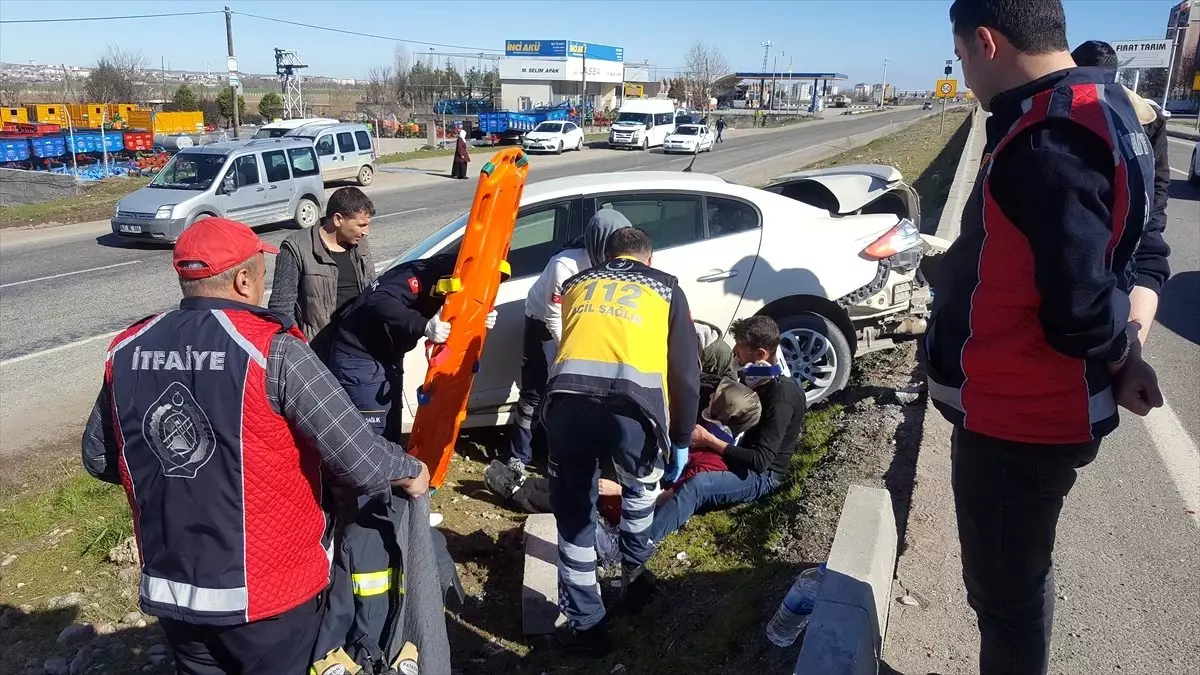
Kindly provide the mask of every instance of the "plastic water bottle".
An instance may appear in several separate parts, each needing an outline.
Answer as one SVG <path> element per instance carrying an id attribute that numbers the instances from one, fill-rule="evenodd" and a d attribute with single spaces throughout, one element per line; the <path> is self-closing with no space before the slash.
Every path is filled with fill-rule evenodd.
<path id="1" fill-rule="evenodd" d="M 777 611 L 766 627 L 766 635 L 771 644 L 781 647 L 792 645 L 807 626 L 826 570 L 826 564 L 822 563 L 817 567 L 807 569 L 799 575 L 782 601 Z"/>

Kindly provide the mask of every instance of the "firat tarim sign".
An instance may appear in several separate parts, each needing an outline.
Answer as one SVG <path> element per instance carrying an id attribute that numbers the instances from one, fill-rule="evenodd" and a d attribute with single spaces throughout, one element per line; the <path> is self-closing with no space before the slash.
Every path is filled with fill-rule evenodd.
<path id="1" fill-rule="evenodd" d="M 1117 55 L 1119 69 L 1133 69 L 1166 68 L 1170 67 L 1172 42 L 1168 40 L 1140 40 L 1136 41 L 1120 41 L 1111 43 Z"/>

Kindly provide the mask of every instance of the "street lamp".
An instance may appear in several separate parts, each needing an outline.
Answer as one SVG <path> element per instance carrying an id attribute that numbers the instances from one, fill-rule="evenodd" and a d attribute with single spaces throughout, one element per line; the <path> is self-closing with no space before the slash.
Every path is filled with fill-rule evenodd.
<path id="1" fill-rule="evenodd" d="M 880 100 L 879 107 L 883 109 L 886 99 L 887 75 L 887 69 L 891 59 L 885 58 L 883 62 L 883 76 L 880 95 Z"/>

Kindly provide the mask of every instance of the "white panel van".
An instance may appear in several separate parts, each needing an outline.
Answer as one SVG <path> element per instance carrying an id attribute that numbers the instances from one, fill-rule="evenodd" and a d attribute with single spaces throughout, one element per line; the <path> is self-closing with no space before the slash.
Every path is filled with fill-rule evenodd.
<path id="1" fill-rule="evenodd" d="M 644 150 L 654 146 L 661 146 L 667 136 L 675 130 L 675 107 L 670 99 L 637 99 L 625 101 L 619 110 L 611 128 L 609 136 L 609 147 L 640 148 Z"/>

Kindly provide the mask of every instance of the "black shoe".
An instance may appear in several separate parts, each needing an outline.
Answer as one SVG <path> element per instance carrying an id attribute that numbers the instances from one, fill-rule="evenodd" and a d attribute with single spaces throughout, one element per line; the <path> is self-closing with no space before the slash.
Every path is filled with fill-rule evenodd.
<path id="1" fill-rule="evenodd" d="M 657 580 L 654 574 L 647 569 L 643 568 L 641 570 L 623 575 L 621 593 L 616 606 L 620 612 L 633 615 L 640 613 L 651 601 L 657 592 Z"/>
<path id="2" fill-rule="evenodd" d="M 565 625 L 558 628 L 555 634 L 555 641 L 559 649 L 568 653 L 584 656 L 599 658 L 607 655 L 611 650 L 613 645 L 605 621 L 587 630 L 578 630 Z"/>
<path id="3" fill-rule="evenodd" d="M 523 476 L 514 471 L 504 463 L 498 460 L 492 460 L 484 471 L 484 481 L 489 490 L 506 500 L 510 499 L 523 480 Z"/>

